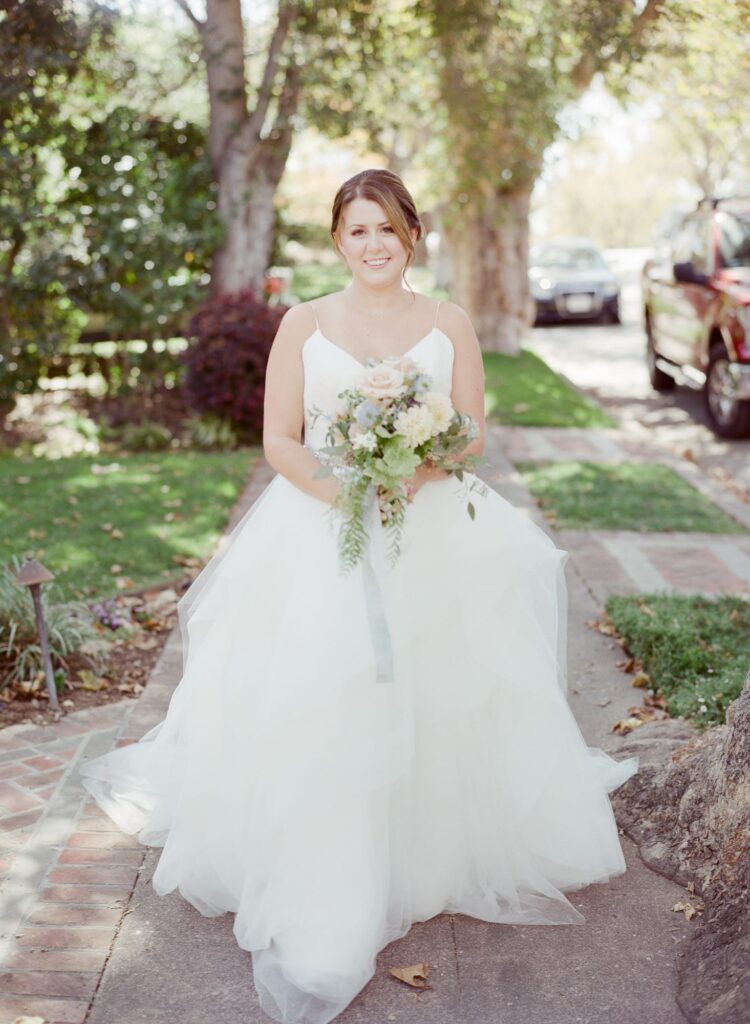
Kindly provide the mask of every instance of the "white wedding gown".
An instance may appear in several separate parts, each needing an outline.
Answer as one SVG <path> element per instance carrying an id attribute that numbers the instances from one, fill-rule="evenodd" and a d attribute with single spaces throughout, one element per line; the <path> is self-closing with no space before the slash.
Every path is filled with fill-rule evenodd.
<path id="1" fill-rule="evenodd" d="M 277 473 L 178 603 L 185 670 L 164 719 L 138 742 L 92 760 L 82 768 L 83 784 L 116 823 L 146 844 L 163 847 L 152 883 L 159 895 L 177 890 L 205 916 L 235 911 L 234 932 L 240 947 L 251 951 L 254 980 L 262 1008 L 275 1020 L 297 1024 L 324 1024 L 340 1014 L 374 974 L 377 952 L 418 922 L 447 910 L 502 924 L 576 924 L 585 920 L 563 893 L 624 873 L 625 864 L 608 794 L 638 770 L 636 758 L 618 761 L 586 743 L 567 704 L 565 692 L 566 552 L 496 491 L 471 492 L 476 518 L 467 515 L 465 490 L 455 477 L 424 484 L 408 508 L 400 558 L 393 568 L 386 558 L 385 535 L 373 508 L 367 560 L 345 576 L 339 568 L 333 510 Z M 353 385 L 363 365 L 317 330 L 304 343 L 305 444 L 315 449 L 325 445 L 326 420 L 311 423 L 310 408 L 333 412 L 339 392 Z M 454 346 L 435 326 L 408 353 L 450 394 Z"/>

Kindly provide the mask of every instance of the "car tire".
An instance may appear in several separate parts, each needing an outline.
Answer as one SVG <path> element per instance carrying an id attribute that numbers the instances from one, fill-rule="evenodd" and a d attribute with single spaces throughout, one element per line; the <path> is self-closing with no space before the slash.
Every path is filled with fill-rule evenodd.
<path id="1" fill-rule="evenodd" d="M 600 318 L 600 323 L 613 325 L 622 323 L 619 311 L 619 306 L 614 307 L 606 307 Z"/>
<path id="2" fill-rule="evenodd" d="M 662 392 L 672 390 L 675 386 L 675 379 L 670 375 L 659 368 L 656 363 L 657 354 L 655 348 L 650 324 L 650 320 L 647 314 L 646 319 L 646 333 L 647 337 L 646 350 L 646 359 L 650 382 L 653 389 L 658 392 Z"/>
<path id="3" fill-rule="evenodd" d="M 714 432 L 719 436 L 727 438 L 738 438 L 750 436 L 750 400 L 732 400 L 729 391 L 728 369 L 730 360 L 724 346 L 715 346 L 710 353 L 704 388 L 704 397 L 707 416 Z"/>

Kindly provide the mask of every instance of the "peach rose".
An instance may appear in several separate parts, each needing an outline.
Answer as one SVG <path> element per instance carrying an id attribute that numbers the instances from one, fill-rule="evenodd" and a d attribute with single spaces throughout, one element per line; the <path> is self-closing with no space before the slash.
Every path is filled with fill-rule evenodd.
<path id="1" fill-rule="evenodd" d="M 373 399 L 394 398 L 402 394 L 406 388 L 403 372 L 392 364 L 382 362 L 366 369 L 360 391 L 366 396 Z"/>

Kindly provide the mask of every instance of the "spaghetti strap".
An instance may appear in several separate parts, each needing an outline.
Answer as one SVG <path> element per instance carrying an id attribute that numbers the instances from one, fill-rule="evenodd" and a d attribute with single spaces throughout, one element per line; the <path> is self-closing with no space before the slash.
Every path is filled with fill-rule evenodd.
<path id="1" fill-rule="evenodd" d="M 442 300 L 439 300 L 437 304 L 433 326 L 433 330 L 436 327 L 437 323 L 438 314 L 439 310 Z"/>
<path id="2" fill-rule="evenodd" d="M 315 317 L 316 327 L 319 331 L 319 324 L 316 311 L 315 310 L 314 302 L 311 299 L 310 304 L 310 306 L 312 310 Z"/>

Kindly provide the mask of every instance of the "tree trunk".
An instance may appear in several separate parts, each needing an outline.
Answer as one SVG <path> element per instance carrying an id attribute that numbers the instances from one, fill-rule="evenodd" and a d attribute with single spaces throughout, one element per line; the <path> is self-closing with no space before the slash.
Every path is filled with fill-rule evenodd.
<path id="1" fill-rule="evenodd" d="M 456 301 L 466 309 L 474 324 L 483 350 L 514 354 L 519 353 L 524 332 L 531 321 L 531 299 L 528 278 L 528 249 L 530 192 L 524 191 L 479 195 L 476 201 L 461 208 L 461 213 L 446 223 L 446 238 L 452 269 L 452 291 Z"/>
<path id="2" fill-rule="evenodd" d="M 641 857 L 651 868 L 695 890 L 706 906 L 679 966 L 678 1003 L 691 1024 L 722 1024 L 750 1020 L 750 854 L 750 674 L 742 692 L 727 711 L 727 722 L 683 743 L 685 725 L 678 720 L 645 724 L 619 743 L 617 753 L 639 756 L 639 771 L 613 794 L 612 800 L 619 825 L 638 843 Z M 676 748 L 672 738 L 681 740 Z"/>
<path id="3" fill-rule="evenodd" d="M 249 160 L 242 154 L 229 154 L 219 181 L 219 213 L 226 227 L 225 241 L 214 255 L 212 282 L 214 293 L 232 293 L 250 286 L 260 298 L 274 235 L 274 199 L 289 149 L 288 143 L 285 149 L 262 155 L 248 167 Z"/>
<path id="4" fill-rule="evenodd" d="M 291 146 L 291 120 L 298 106 L 300 87 L 298 70 L 292 60 L 282 69 L 281 54 L 298 9 L 291 0 L 280 0 L 275 30 L 268 48 L 265 68 L 253 111 L 248 111 L 244 58 L 244 34 L 240 0 L 207 0 L 205 21 L 199 23 L 207 72 L 210 109 L 209 145 L 218 189 L 218 213 L 225 227 L 225 238 L 214 256 L 212 282 L 213 293 L 232 293 L 251 286 L 260 298 L 273 240 L 274 218 L 274 198 Z M 277 113 L 269 130 L 264 130 L 272 96 L 278 92 Z"/>

